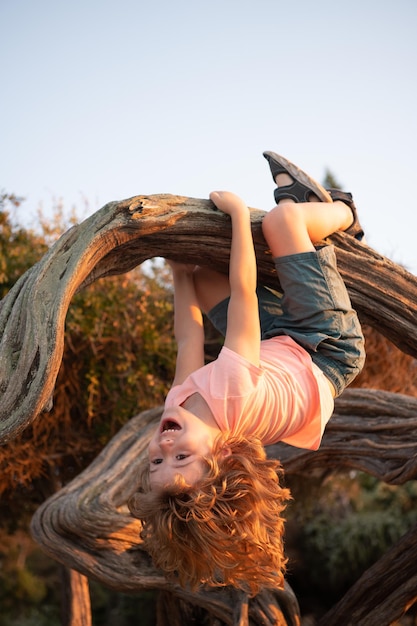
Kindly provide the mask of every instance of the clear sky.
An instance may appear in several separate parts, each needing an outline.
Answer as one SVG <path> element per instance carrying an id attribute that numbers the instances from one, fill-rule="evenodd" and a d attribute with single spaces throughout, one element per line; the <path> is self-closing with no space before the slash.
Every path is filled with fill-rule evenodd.
<path id="1" fill-rule="evenodd" d="M 213 189 L 229 189 L 241 195 L 250 206 L 267 210 L 273 206 L 273 184 L 262 152 L 269 149 L 283 154 L 321 181 L 328 167 L 344 188 L 353 192 L 370 245 L 417 275 L 417 0 L 355 0 L 159 0 L 0 0 L 0 62 L 1 66 L 0 133 L 0 189 L 26 197 L 19 219 L 34 216 L 39 205 L 47 212 L 56 199 L 62 199 L 65 207 L 94 212 L 107 202 L 139 194 L 170 193 L 204 198 Z"/>

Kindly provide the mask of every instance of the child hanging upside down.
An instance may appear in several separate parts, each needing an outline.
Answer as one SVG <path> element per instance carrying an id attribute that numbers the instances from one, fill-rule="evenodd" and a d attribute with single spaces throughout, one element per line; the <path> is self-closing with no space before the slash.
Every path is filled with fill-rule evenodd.
<path id="1" fill-rule="evenodd" d="M 283 587 L 286 560 L 283 549 L 283 513 L 290 492 L 279 484 L 280 462 L 266 457 L 264 446 L 280 441 L 316 451 L 334 407 L 334 400 L 362 369 L 364 362 L 364 342 L 360 325 L 337 267 L 333 245 L 313 246 L 336 231 L 344 231 L 361 240 L 363 236 L 351 195 L 334 189 L 328 191 L 283 157 L 267 151 L 265 154 L 278 187 L 275 192 L 276 206 L 263 216 L 262 231 L 272 253 L 282 294 L 257 284 L 257 270 L 248 208 L 239 197 L 228 191 L 213 191 L 210 197 L 217 208 L 231 217 L 232 231 L 229 277 L 207 268 L 171 262 L 174 283 L 175 333 L 178 349 L 175 377 L 167 397 L 161 420 L 149 444 L 149 460 L 143 472 L 141 492 L 134 495 L 129 502 L 130 511 L 143 522 L 142 538 L 156 565 L 193 589 L 203 582 L 213 586 L 233 585 L 255 595 L 261 587 Z M 226 339 L 217 359 L 205 366 L 202 310 Z"/>

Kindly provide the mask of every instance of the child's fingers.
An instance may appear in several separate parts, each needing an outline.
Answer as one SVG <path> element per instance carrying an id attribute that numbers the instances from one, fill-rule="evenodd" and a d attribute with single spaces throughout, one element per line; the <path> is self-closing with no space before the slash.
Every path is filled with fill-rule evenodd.
<path id="1" fill-rule="evenodd" d="M 210 198 L 217 207 L 224 212 L 229 213 L 239 208 L 246 207 L 245 203 L 243 201 L 240 197 L 233 193 L 228 191 L 214 191 L 210 193 Z"/>
<path id="2" fill-rule="evenodd" d="M 212 191 L 209 196 L 213 203 L 217 206 L 218 206 L 218 203 L 221 202 L 221 193 L 223 192 L 216 191 Z"/>
<path id="3" fill-rule="evenodd" d="M 224 192 L 218 191 L 212 191 L 210 194 L 210 198 L 217 208 L 223 211 L 225 210 L 224 196 Z"/>

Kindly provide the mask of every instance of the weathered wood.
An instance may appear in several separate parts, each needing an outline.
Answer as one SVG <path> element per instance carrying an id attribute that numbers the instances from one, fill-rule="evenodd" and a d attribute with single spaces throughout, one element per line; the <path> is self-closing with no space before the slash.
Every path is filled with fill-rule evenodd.
<path id="1" fill-rule="evenodd" d="M 206 264 L 222 272 L 227 272 L 231 234 L 229 218 L 216 210 L 209 201 L 165 195 L 136 197 L 122 202 L 108 204 L 89 219 L 67 232 L 38 264 L 28 271 L 0 304 L 0 440 L 7 441 L 21 431 L 49 406 L 62 357 L 65 316 L 74 293 L 101 277 L 126 272 L 149 258 L 160 256 L 192 263 Z M 265 591 L 247 603 L 238 590 L 228 589 L 191 592 L 168 580 L 154 567 L 139 538 L 140 522 L 131 517 L 125 503 L 136 488 L 138 467 L 144 457 L 153 425 L 160 415 L 161 407 L 132 418 L 85 471 L 40 507 L 32 521 L 32 533 L 47 553 L 63 564 L 114 589 L 126 592 L 158 588 L 168 603 L 177 605 L 178 622 L 183 611 L 194 615 L 206 610 L 213 626 L 240 624 L 298 626 L 300 622 L 298 603 L 290 588 L 272 593 Z M 280 444 L 268 448 L 268 453 L 281 459 L 287 474 L 347 468 L 361 469 L 389 483 L 400 484 L 417 476 L 417 399 L 387 392 L 352 389 L 337 400 L 335 414 L 328 426 L 320 450 L 310 453 Z M 371 249 L 344 234 L 333 235 L 339 266 L 361 320 L 375 327 L 407 354 L 417 356 L 417 278 Z M 322 620 L 322 624 L 388 624 L 399 617 L 416 598 L 417 569 L 415 528 L 389 553 L 363 576 L 344 599 Z M 252 210 L 251 215 L 260 282 L 275 288 L 277 280 L 261 231 L 262 211 Z M 168 618 L 160 610 L 158 625 L 163 626 Z M 391 557 L 396 565 L 387 577 Z M 405 575 L 397 576 L 397 566 Z"/>
<path id="2" fill-rule="evenodd" d="M 154 588 L 169 591 L 177 597 L 213 612 L 227 624 L 231 623 L 235 598 L 229 591 L 207 591 L 193 594 L 167 581 L 153 566 L 139 539 L 140 522 L 130 517 L 125 503 L 137 487 L 138 468 L 146 453 L 147 445 L 154 427 L 162 411 L 162 407 L 135 416 L 112 440 L 89 467 L 39 508 L 32 521 L 32 534 L 51 557 L 115 589 L 126 591 Z M 381 391 L 350 389 L 336 403 L 335 413 L 324 436 L 321 448 L 315 452 L 308 452 L 283 444 L 268 447 L 268 453 L 281 458 L 286 473 L 309 473 L 314 469 L 325 469 L 359 468 L 389 482 L 400 483 L 417 475 L 417 399 Z M 286 615 L 283 624 L 297 624 L 297 616 L 290 590 L 286 590 L 274 604 L 275 620 L 278 614 Z M 263 597 L 259 597 L 250 604 L 250 610 L 259 616 Z M 408 563 L 408 572 L 417 571 L 417 558 Z M 402 597 L 405 589 L 399 589 L 398 594 Z"/>
<path id="3" fill-rule="evenodd" d="M 0 305 L 0 440 L 7 441 L 23 429 L 49 407 L 63 352 L 64 324 L 69 305 L 75 292 L 100 277 L 126 272 L 149 258 L 163 256 L 188 262 L 207 264 L 220 271 L 227 272 L 231 234 L 229 217 L 215 210 L 211 201 L 165 195 L 135 197 L 126 201 L 110 203 L 79 225 L 75 226 L 62 236 L 39 263 L 29 270 L 15 285 Z M 375 326 L 408 354 L 417 355 L 417 327 L 414 322 L 417 311 L 417 279 L 403 269 L 347 235 L 337 234 L 332 239 L 336 246 L 340 269 L 361 319 Z M 264 212 L 252 209 L 252 221 L 260 281 L 271 286 L 276 286 L 277 280 L 261 231 L 261 223 Z"/>
<path id="4" fill-rule="evenodd" d="M 92 617 L 88 578 L 74 570 L 71 570 L 63 566 L 62 569 L 62 594 L 63 598 L 62 603 L 62 626 L 92 626 Z"/>
<path id="5" fill-rule="evenodd" d="M 315 470 L 357 469 L 368 473 L 387 483 L 394 484 L 402 484 L 417 477 L 417 398 L 378 390 L 352 388 L 347 390 L 335 401 L 335 412 L 328 424 L 320 448 L 314 452 L 296 448 L 280 443 L 268 447 L 268 451 L 271 456 L 281 459 L 287 473 L 295 473 L 306 474 Z"/>
<path id="6" fill-rule="evenodd" d="M 157 589 L 169 592 L 178 599 L 204 609 L 227 625 L 234 626 L 234 611 L 241 595 L 236 589 L 208 590 L 194 593 L 166 580 L 162 573 L 155 569 L 148 554 L 142 549 L 139 535 L 141 527 L 140 522 L 130 516 L 126 503 L 137 487 L 138 468 L 146 454 L 149 439 L 162 410 L 161 406 L 131 419 L 118 433 L 89 467 L 39 508 L 32 520 L 32 533 L 37 541 L 52 558 L 118 591 L 133 592 L 142 589 Z M 291 588 L 287 588 L 274 597 L 266 592 L 250 601 L 250 614 L 253 624 L 297 626 L 299 614 L 297 602 Z M 285 621 L 276 622 L 276 615 L 283 614 L 284 608 L 290 617 Z"/>

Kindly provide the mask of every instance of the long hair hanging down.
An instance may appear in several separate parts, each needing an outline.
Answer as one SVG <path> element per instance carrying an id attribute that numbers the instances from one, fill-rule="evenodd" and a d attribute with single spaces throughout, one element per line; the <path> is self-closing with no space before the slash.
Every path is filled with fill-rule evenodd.
<path id="1" fill-rule="evenodd" d="M 189 486 L 179 474 L 174 484 L 163 490 L 150 491 L 148 463 L 142 473 L 142 491 L 133 495 L 128 504 L 131 514 L 142 521 L 141 537 L 156 566 L 169 575 L 174 575 L 182 586 L 189 586 L 194 589 L 203 583 L 213 586 L 232 585 L 254 595 L 263 587 L 283 587 L 286 560 L 284 556 L 283 543 L 284 520 L 281 515 L 290 496 L 289 490 L 280 486 L 279 481 L 282 470 L 279 461 L 268 458 L 259 439 L 221 435 L 216 442 L 211 456 L 206 459 L 208 473 L 195 485 Z M 226 447 L 232 451 L 227 457 L 220 452 Z"/>

